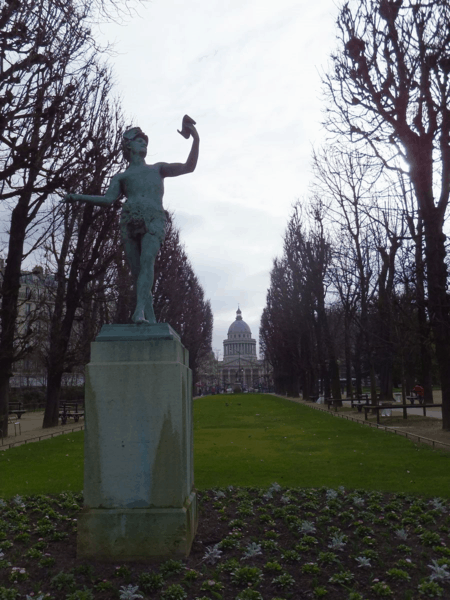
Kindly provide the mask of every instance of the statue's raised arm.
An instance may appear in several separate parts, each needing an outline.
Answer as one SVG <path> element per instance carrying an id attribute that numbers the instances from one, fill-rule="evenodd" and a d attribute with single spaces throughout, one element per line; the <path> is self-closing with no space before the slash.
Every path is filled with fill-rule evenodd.
<path id="1" fill-rule="evenodd" d="M 114 176 L 104 196 L 76 194 L 67 194 L 61 202 L 71 202 L 78 201 L 91 203 L 97 206 L 110 206 L 123 194 L 127 199 L 123 206 L 120 222 L 122 241 L 133 278 L 136 295 L 136 307 L 132 316 L 132 321 L 137 324 L 146 323 L 156 323 L 151 292 L 153 284 L 155 259 L 165 235 L 166 214 L 163 208 L 164 178 L 177 176 L 193 172 L 196 168 L 199 151 L 199 139 L 194 120 L 185 115 L 180 133 L 187 139 L 192 136 L 193 143 L 186 163 L 157 163 L 153 165 L 146 164 L 145 159 L 147 153 L 148 137 L 139 127 L 130 128 L 124 133 L 122 143 L 123 154 L 129 165 L 125 171 Z"/>
<path id="2" fill-rule="evenodd" d="M 162 177 L 175 177 L 181 175 L 190 173 L 194 171 L 197 164 L 199 152 L 199 136 L 195 126 L 196 122 L 192 118 L 185 114 L 182 124 L 182 130 L 178 132 L 187 139 L 192 135 L 193 141 L 191 150 L 186 163 L 159 163 L 160 167 L 160 172 Z"/>

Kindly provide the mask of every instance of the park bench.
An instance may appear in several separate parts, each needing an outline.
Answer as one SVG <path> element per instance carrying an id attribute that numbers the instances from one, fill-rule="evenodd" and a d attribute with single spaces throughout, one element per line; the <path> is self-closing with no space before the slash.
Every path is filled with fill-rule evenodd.
<path id="1" fill-rule="evenodd" d="M 368 418 L 368 410 L 375 410 L 377 414 L 377 423 L 380 424 L 380 410 L 393 409 L 403 409 L 403 418 L 407 420 L 407 410 L 413 408 L 419 408 L 423 409 L 423 415 L 426 416 L 426 408 L 442 407 L 442 404 L 422 404 L 419 406 L 410 405 L 402 404 L 385 404 L 383 405 L 364 405 L 363 407 L 365 411 L 365 420 L 369 419 Z"/>
<path id="2" fill-rule="evenodd" d="M 406 399 L 410 401 L 411 405 L 414 405 L 416 400 L 417 400 L 419 405 L 423 405 L 422 404 L 424 401 L 424 396 L 412 395 L 411 396 L 407 396 Z"/>
<path id="3" fill-rule="evenodd" d="M 368 394 L 364 394 L 364 395 L 355 397 L 350 399 L 351 404 L 351 408 L 357 408 L 358 412 L 361 412 L 363 406 L 368 404 L 369 400 L 369 398 Z"/>
<path id="4" fill-rule="evenodd" d="M 9 402 L 9 407 L 8 411 L 10 415 L 15 414 L 19 420 L 23 414 L 27 412 L 27 411 L 23 409 L 23 403 L 19 401 L 20 402 Z"/>
<path id="5" fill-rule="evenodd" d="M 309 397 L 305 398 L 305 401 L 310 402 L 314 402 L 314 403 L 318 400 L 319 396 L 317 395 L 310 395 Z"/>
<path id="6" fill-rule="evenodd" d="M 325 405 L 326 403 L 328 407 L 328 410 L 330 410 L 332 404 L 334 406 L 335 410 L 335 412 L 337 412 L 337 408 L 341 405 L 342 407 L 342 400 L 335 399 L 331 398 L 325 398 L 324 401 Z"/>
<path id="7" fill-rule="evenodd" d="M 362 412 L 362 408 L 366 406 L 372 406 L 372 401 L 369 395 L 370 394 L 364 394 L 360 396 L 356 396 L 356 397 L 351 399 L 351 408 L 357 407 L 358 412 Z"/>
<path id="8" fill-rule="evenodd" d="M 67 423 L 67 419 L 73 418 L 75 422 L 78 422 L 81 417 L 84 417 L 84 411 L 78 408 L 80 404 L 76 403 L 71 403 L 63 402 L 58 416 L 61 418 L 61 424 L 64 425 Z"/>

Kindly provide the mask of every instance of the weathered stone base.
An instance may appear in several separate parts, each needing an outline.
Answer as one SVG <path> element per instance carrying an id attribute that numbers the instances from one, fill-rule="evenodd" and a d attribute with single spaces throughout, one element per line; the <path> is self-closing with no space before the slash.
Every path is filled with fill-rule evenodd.
<path id="1" fill-rule="evenodd" d="M 80 514 L 78 520 L 77 554 L 78 558 L 85 558 L 108 562 L 140 561 L 144 562 L 160 558 L 183 558 L 188 556 L 198 525 L 197 502 L 196 492 L 192 492 L 183 508 L 127 509 L 90 509 Z"/>
<path id="2" fill-rule="evenodd" d="M 145 325 L 105 325 L 91 348 L 91 361 L 86 368 L 84 506 L 78 520 L 78 557 L 104 561 L 145 561 L 158 558 L 187 557 L 197 528 L 197 511 L 193 464 L 192 377 L 187 350 L 181 344 L 179 337 L 168 324 Z"/>

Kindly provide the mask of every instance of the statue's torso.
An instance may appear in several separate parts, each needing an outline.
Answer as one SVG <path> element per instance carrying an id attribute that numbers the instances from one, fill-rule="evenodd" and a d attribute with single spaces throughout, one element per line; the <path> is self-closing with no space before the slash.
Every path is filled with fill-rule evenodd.
<path id="1" fill-rule="evenodd" d="M 132 205 L 140 205 L 145 209 L 162 210 L 162 202 L 164 191 L 164 182 L 161 176 L 159 165 L 145 165 L 131 166 L 120 176 L 122 190 L 127 199 L 127 204 Z"/>

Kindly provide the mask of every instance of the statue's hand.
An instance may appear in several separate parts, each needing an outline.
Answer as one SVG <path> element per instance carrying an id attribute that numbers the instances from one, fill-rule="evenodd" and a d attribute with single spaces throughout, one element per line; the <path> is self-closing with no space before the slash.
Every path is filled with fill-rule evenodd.
<path id="1" fill-rule="evenodd" d="M 193 124 L 189 124 L 187 125 L 186 126 L 187 131 L 188 130 L 190 134 L 194 139 L 197 138 L 198 140 L 199 136 L 195 126 Z"/>
<path id="2" fill-rule="evenodd" d="M 185 139 L 189 139 L 191 135 L 194 139 L 199 137 L 195 127 L 196 122 L 192 118 L 185 114 L 182 121 L 182 130 L 177 130 Z"/>

